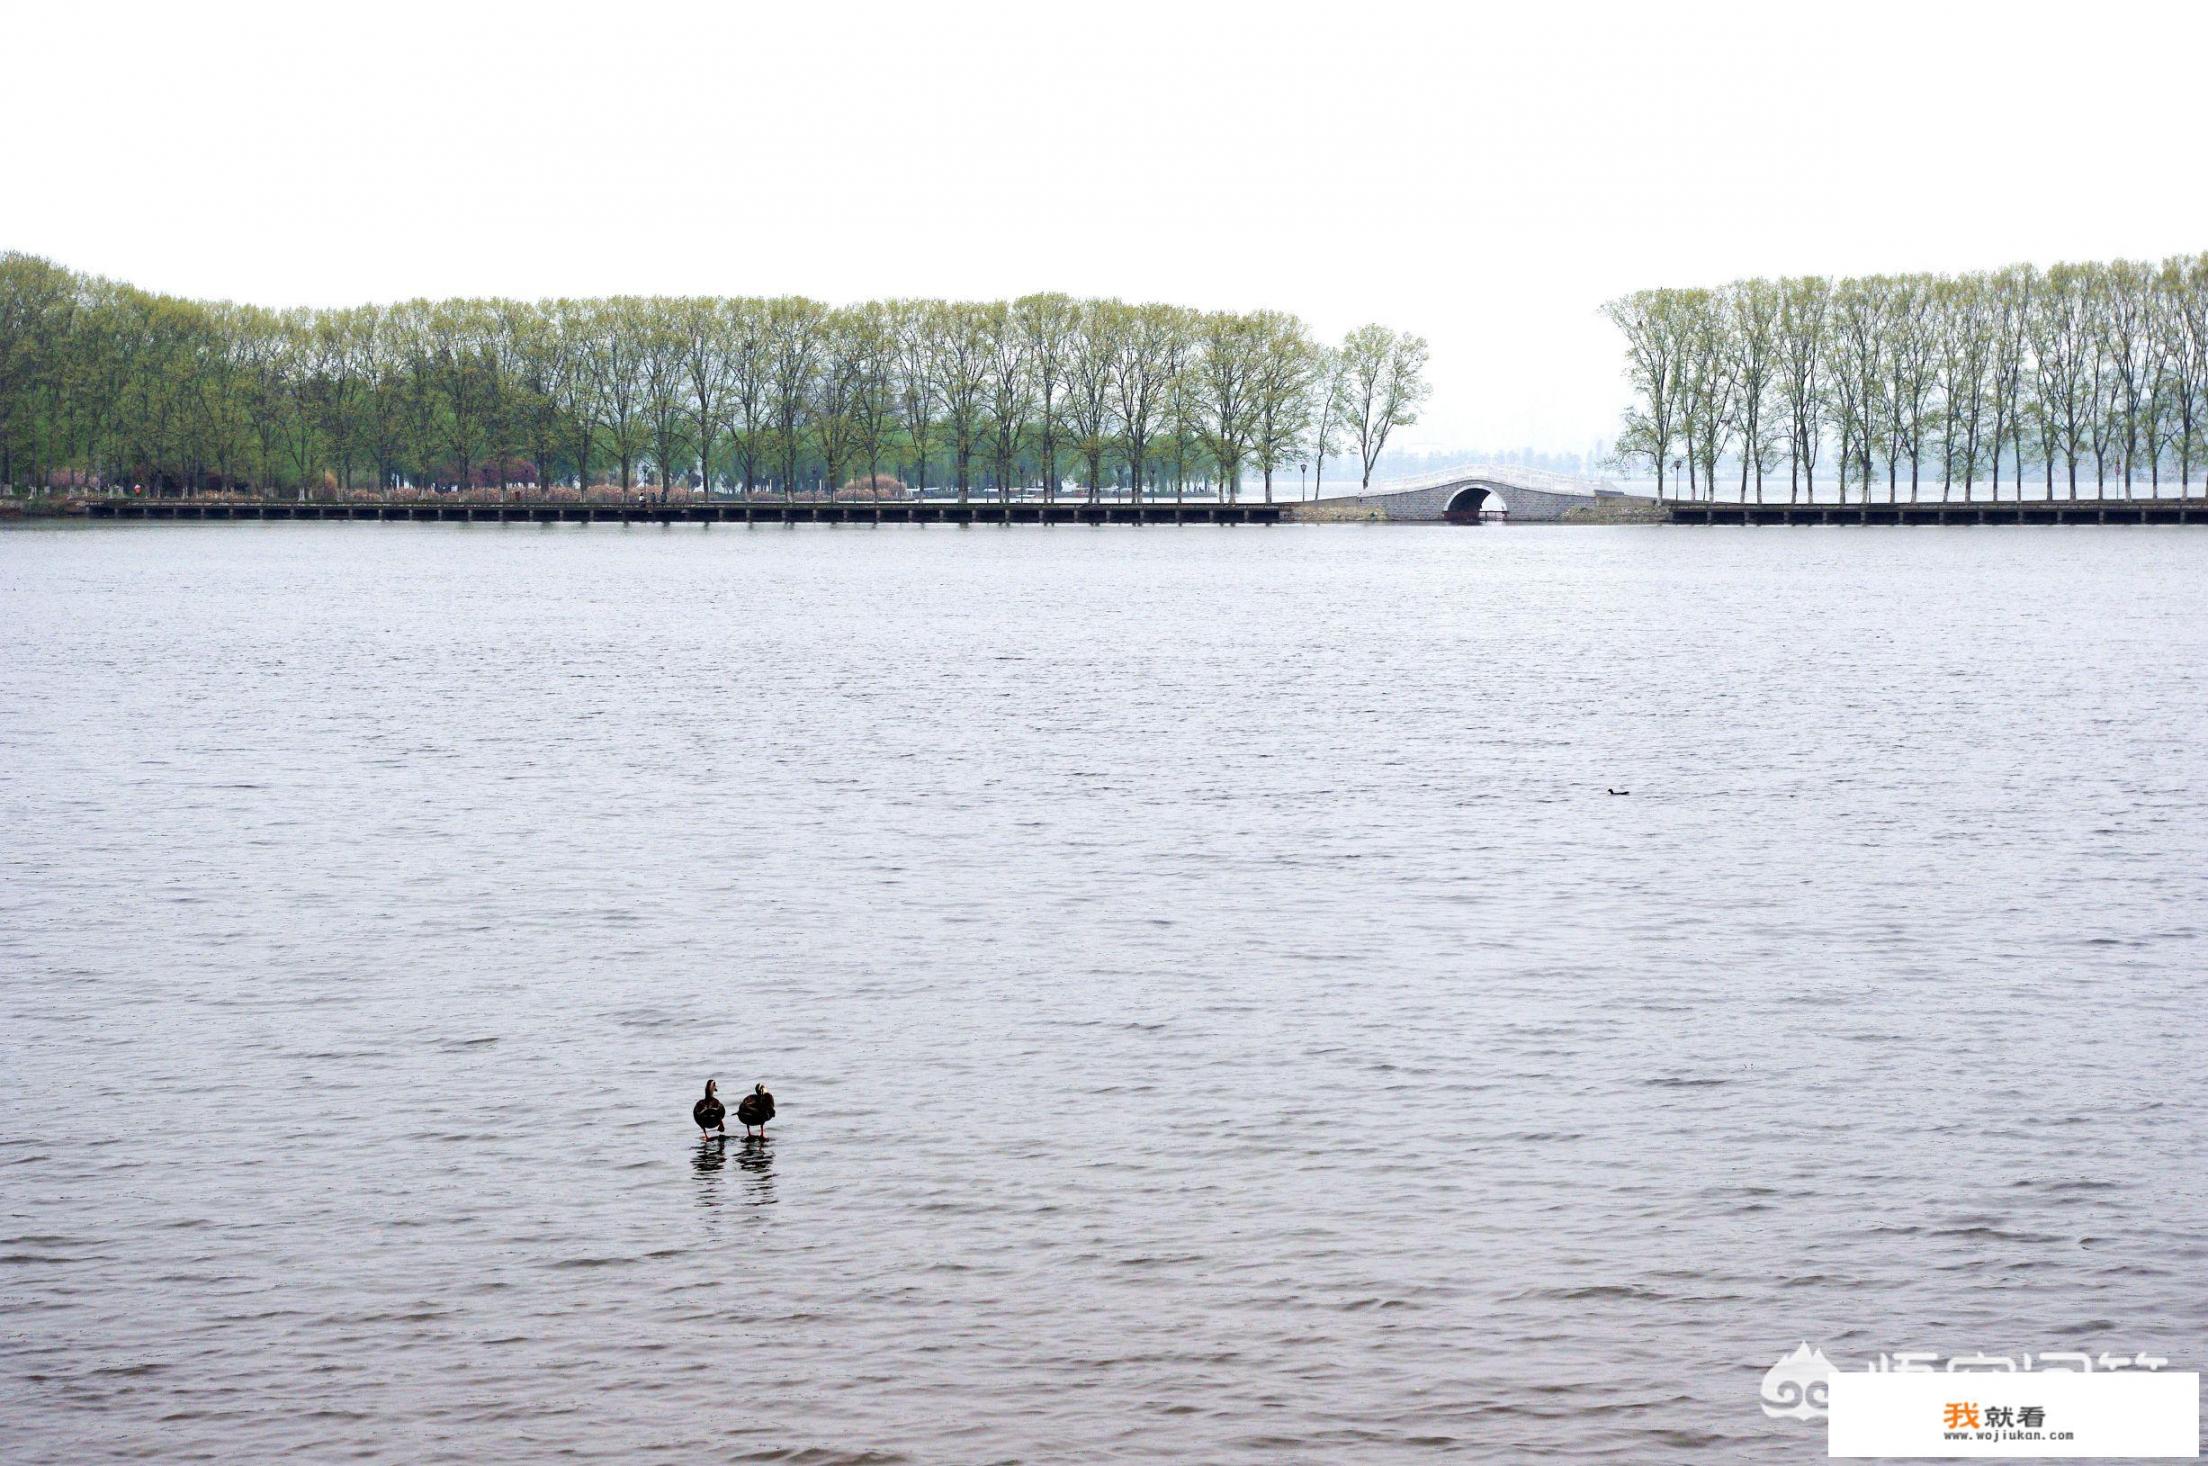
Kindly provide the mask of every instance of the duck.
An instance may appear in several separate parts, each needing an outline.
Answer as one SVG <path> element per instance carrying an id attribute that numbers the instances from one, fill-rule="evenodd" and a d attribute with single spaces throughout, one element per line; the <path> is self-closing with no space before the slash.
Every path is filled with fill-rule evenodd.
<path id="1" fill-rule="evenodd" d="M 775 1101 L 763 1083 L 755 1084 L 753 1092 L 742 1099 L 737 1109 L 737 1118 L 746 1128 L 747 1139 L 751 1127 L 757 1126 L 763 1139 L 765 1123 L 775 1116 Z"/>
<path id="2" fill-rule="evenodd" d="M 724 1107 L 717 1097 L 717 1081 L 707 1080 L 704 1095 L 693 1107 L 693 1118 L 704 1135 L 717 1129 L 725 1136 Z"/>

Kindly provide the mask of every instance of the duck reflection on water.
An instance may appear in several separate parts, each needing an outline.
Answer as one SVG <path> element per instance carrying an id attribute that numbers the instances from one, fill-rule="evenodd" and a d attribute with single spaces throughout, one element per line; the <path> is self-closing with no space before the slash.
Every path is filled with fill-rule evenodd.
<path id="1" fill-rule="evenodd" d="M 750 1206 L 770 1205 L 776 1201 L 773 1168 L 773 1143 L 761 1135 L 745 1138 L 717 1135 L 699 1143 L 692 1157 L 692 1166 L 698 1185 L 698 1201 L 701 1206 L 722 1205 L 721 1174 L 727 1167 L 732 1152 L 736 1168 L 744 1174 L 745 1182 L 740 1204 Z"/>
<path id="2" fill-rule="evenodd" d="M 773 1143 L 763 1135 L 741 1139 L 736 1155 L 736 1163 L 746 1176 L 744 1204 L 751 1206 L 772 1205 L 776 1200 L 773 1167 Z"/>

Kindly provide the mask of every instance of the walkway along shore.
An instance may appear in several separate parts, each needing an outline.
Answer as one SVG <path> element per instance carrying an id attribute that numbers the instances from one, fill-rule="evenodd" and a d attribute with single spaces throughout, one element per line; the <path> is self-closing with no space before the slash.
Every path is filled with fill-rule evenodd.
<path id="1" fill-rule="evenodd" d="M 845 524 L 1277 524 L 1289 505 L 1150 502 L 1077 503 L 824 500 L 748 500 L 678 503 L 505 502 L 487 503 L 416 501 L 389 503 L 136 499 L 87 500 L 79 512 L 98 519 L 217 520 L 333 520 L 476 523 Z"/>
<path id="2" fill-rule="evenodd" d="M 0 517 L 86 517 L 103 520 L 228 521 L 311 520 L 430 523 L 904 524 L 1274 525 L 1284 523 L 1506 523 L 1740 525 L 1899 525 L 2208 524 L 2208 500 L 2103 499 L 1848 504 L 1658 503 L 1636 498 L 1529 520 L 1507 513 L 1478 515 L 1391 512 L 1389 506 L 1329 499 L 1310 503 L 1089 503 L 791 500 L 661 504 L 400 502 L 386 503 L 113 498 L 17 501 L 0 507 Z"/>

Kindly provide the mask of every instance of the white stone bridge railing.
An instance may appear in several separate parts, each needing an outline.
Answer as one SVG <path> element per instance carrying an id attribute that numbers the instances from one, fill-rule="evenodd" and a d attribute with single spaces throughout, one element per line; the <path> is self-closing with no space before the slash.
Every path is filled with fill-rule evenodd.
<path id="1" fill-rule="evenodd" d="M 1460 512 L 1474 510 L 1516 521 L 1560 520 L 1568 509 L 1624 495 L 1614 483 L 1515 465 L 1473 465 L 1372 485 L 1369 490 L 1352 495 L 1322 499 L 1320 503 L 1378 509 L 1392 520 L 1443 520 L 1455 503 Z M 1484 495 L 1466 492 L 1484 489 Z"/>

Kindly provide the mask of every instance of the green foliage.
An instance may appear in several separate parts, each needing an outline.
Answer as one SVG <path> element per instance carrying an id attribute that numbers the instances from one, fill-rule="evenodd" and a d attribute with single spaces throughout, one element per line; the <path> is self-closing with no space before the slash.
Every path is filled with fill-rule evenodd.
<path id="1" fill-rule="evenodd" d="M 905 300 L 834 309 L 811 300 L 629 297 L 588 300 L 442 300 L 287 313 L 150 294 L 20 254 L 0 255 L 0 486 L 60 486 L 77 490 L 326 494 L 454 487 L 746 492 L 833 489 L 855 473 L 1006 494 L 1039 483 L 1054 494 L 1068 470 L 1092 488 L 1219 478 L 1231 490 L 1247 460 L 1266 473 L 1309 452 L 1320 426 L 1333 433 L 1344 397 L 1326 395 L 1321 353 L 1299 320 L 1279 312 L 1216 313 L 1037 294 L 1009 304 Z M 1415 406 L 1416 389 L 1383 406 L 1378 441 Z"/>
<path id="2" fill-rule="evenodd" d="M 2118 478 L 2127 494 L 2173 469 L 2182 490 L 2208 447 L 2208 254 L 2151 265 L 2128 261 L 2011 268 L 1989 273 L 1741 281 L 1721 291 L 1646 290 L 1608 302 L 1603 311 L 1626 340 L 1626 373 L 1633 395 L 1615 446 L 1619 460 L 1652 467 L 1660 489 L 1711 497 L 1721 460 L 1738 465 L 1742 498 L 1786 455 L 1790 498 L 1813 497 L 1822 449 L 1837 446 L 1838 494 L 1869 499 L 1882 468 L 1886 498 L 1915 497 L 1935 473 L 1943 496 L 1973 497 L 1982 476 L 1999 498 L 2005 473 L 2016 492 L 2033 466 L 2053 495 L 2058 467 L 2073 498 L 2086 460 L 2098 493 Z"/>

